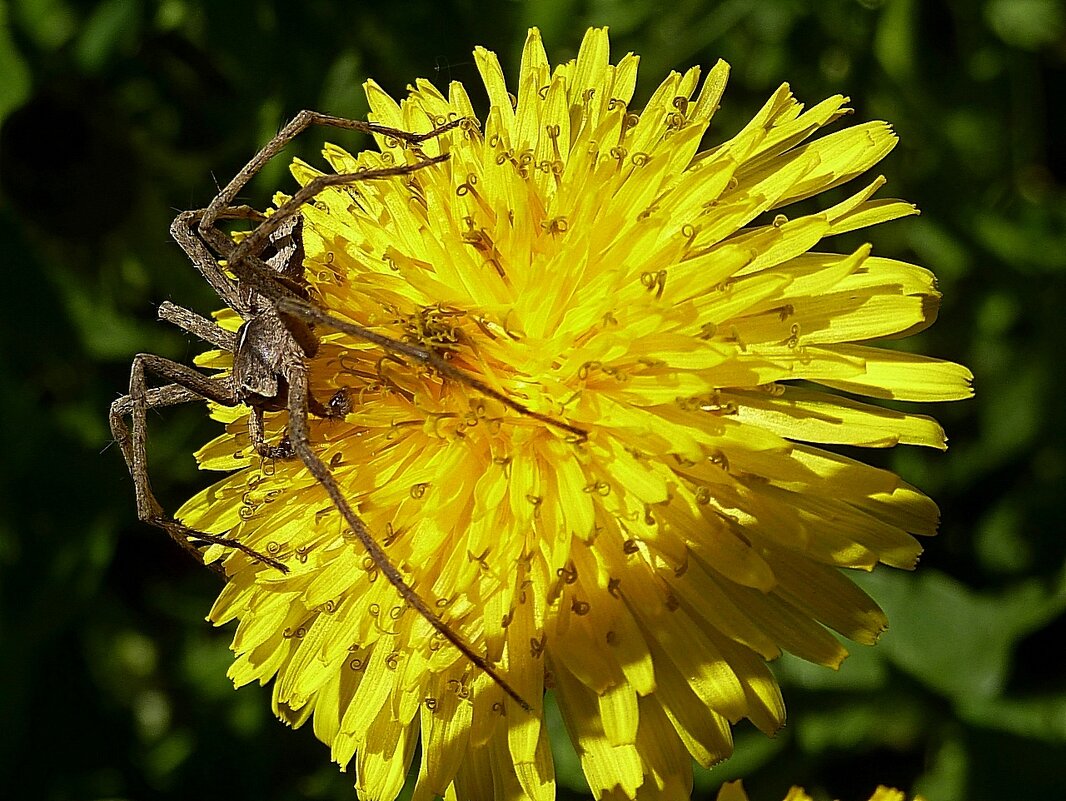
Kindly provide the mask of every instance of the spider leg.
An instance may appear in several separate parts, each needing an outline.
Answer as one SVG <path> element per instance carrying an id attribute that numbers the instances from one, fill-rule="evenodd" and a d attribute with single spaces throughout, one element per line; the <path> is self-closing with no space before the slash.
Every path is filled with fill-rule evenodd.
<path id="1" fill-rule="evenodd" d="M 250 255 L 262 251 L 270 234 L 302 206 L 329 186 L 346 185 L 368 180 L 406 175 L 450 159 L 450 154 L 445 153 L 438 156 L 428 157 L 413 164 L 347 173 L 342 173 L 317 176 L 303 186 L 287 201 L 235 246 L 230 245 L 231 251 L 226 255 L 239 278 L 244 279 L 238 268 Z"/>
<path id="2" fill-rule="evenodd" d="M 204 210 L 193 210 L 179 213 L 170 225 L 170 234 L 182 249 L 203 277 L 225 304 L 243 316 L 248 310 L 238 291 L 236 284 L 223 270 L 214 255 L 205 244 L 197 229 Z M 227 210 L 223 217 L 229 219 L 262 219 L 262 214 L 246 206 L 239 206 Z"/>
<path id="3" fill-rule="evenodd" d="M 224 302 L 243 317 L 247 317 L 249 311 L 237 288 L 237 283 L 274 302 L 284 298 L 295 298 L 296 294 L 258 254 L 263 250 L 270 235 L 305 203 L 327 187 L 408 174 L 449 159 L 448 153 L 413 164 L 352 173 L 317 176 L 267 218 L 245 206 L 223 209 L 215 219 L 249 218 L 261 220 L 260 224 L 239 242 L 235 243 L 228 233 L 214 226 L 205 226 L 211 207 L 183 212 L 174 221 L 170 231 L 197 268 Z M 227 268 L 238 278 L 236 283 L 225 273 L 207 245 L 227 261 Z"/>
<path id="4" fill-rule="evenodd" d="M 320 176 L 298 191 L 295 196 L 266 218 L 257 217 L 264 221 L 236 246 L 228 234 L 216 226 L 217 220 L 251 215 L 243 212 L 248 207 L 230 205 L 247 182 L 290 142 L 311 125 L 329 126 L 387 136 L 414 146 L 462 125 L 463 119 L 457 119 L 418 134 L 370 122 L 341 118 L 304 109 L 250 160 L 204 209 L 181 213 L 172 228 L 172 233 L 226 303 L 239 312 L 243 311 L 240 303 L 233 303 L 235 293 L 231 281 L 211 257 L 212 267 L 207 265 L 203 248 L 198 246 L 205 242 L 229 262 L 228 266 L 241 282 L 270 300 L 291 295 L 270 268 L 258 257 L 271 233 L 298 210 L 301 205 L 329 186 L 407 174 L 447 159 L 447 153 L 434 157 L 424 157 L 414 164 L 329 176 Z M 191 241 L 189 228 L 194 220 L 201 243 Z"/>
<path id="5" fill-rule="evenodd" d="M 346 119 L 309 110 L 302 110 L 249 161 L 209 204 L 200 223 L 200 233 L 206 236 L 205 228 L 212 228 L 223 211 L 230 206 L 240 191 L 262 168 L 271 159 L 276 155 L 290 142 L 313 124 L 387 136 L 414 145 L 438 136 L 460 125 L 463 119 L 454 120 L 422 134 L 417 134 L 367 121 Z"/>
<path id="6" fill-rule="evenodd" d="M 295 454 L 287 433 L 276 446 L 266 440 L 262 408 L 253 407 L 248 421 L 249 436 L 253 447 L 257 454 L 266 459 L 289 459 Z"/>
<path id="7" fill-rule="evenodd" d="M 168 301 L 164 301 L 160 305 L 158 311 L 159 319 L 169 322 L 187 332 L 225 351 L 234 352 L 237 346 L 237 337 L 235 333 L 222 328 L 216 323 L 192 311 Z"/>
<path id="8" fill-rule="evenodd" d="M 436 371 L 442 375 L 464 384 L 484 395 L 498 401 L 519 413 L 569 433 L 579 443 L 587 440 L 588 432 L 581 428 L 529 409 L 514 399 L 450 364 L 433 351 L 388 337 L 330 315 L 308 302 L 291 298 L 284 298 L 277 301 L 277 309 L 307 322 L 326 326 L 379 346 L 388 352 L 401 354 Z"/>
<path id="9" fill-rule="evenodd" d="M 532 707 L 506 680 L 503 676 L 456 633 L 408 583 L 347 501 L 328 468 L 311 448 L 307 418 L 309 393 L 307 371 L 303 364 L 295 364 L 287 371 L 289 416 L 288 429 L 293 448 L 315 479 L 322 485 L 354 535 L 364 547 L 375 565 L 393 586 L 404 601 L 409 605 L 477 667 L 488 675 L 498 686 L 527 712 L 533 712 Z"/>
<path id="10" fill-rule="evenodd" d="M 264 423 L 264 413 L 260 407 L 253 406 L 248 421 L 248 427 L 251 443 L 257 454 L 266 459 L 288 459 L 293 457 L 295 453 L 287 431 L 276 445 L 267 441 Z M 328 404 L 321 403 L 312 394 L 308 393 L 308 408 L 310 413 L 318 417 L 328 419 L 341 419 L 349 413 L 351 406 L 346 391 L 342 389 L 335 393 Z"/>
<path id="11" fill-rule="evenodd" d="M 135 356 L 132 364 L 129 394 L 117 399 L 111 406 L 109 417 L 112 433 L 119 446 L 134 482 L 138 519 L 164 530 L 176 543 L 202 563 L 202 559 L 192 540 L 216 544 L 235 549 L 282 572 L 288 569 L 281 563 L 231 539 L 191 529 L 165 513 L 152 492 L 148 473 L 147 450 L 147 410 L 154 408 L 175 405 L 195 400 L 211 400 L 226 406 L 236 406 L 239 401 L 229 381 L 208 378 L 190 367 L 155 355 L 142 353 Z M 145 377 L 148 372 L 173 382 L 163 387 L 148 389 Z M 132 424 L 127 427 L 125 418 L 128 414 Z"/>

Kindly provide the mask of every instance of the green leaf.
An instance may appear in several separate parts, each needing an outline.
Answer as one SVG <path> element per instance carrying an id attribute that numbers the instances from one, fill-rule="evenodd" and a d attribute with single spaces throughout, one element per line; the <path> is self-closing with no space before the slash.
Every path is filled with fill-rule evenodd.
<path id="1" fill-rule="evenodd" d="M 889 617 L 890 627 L 879 645 L 895 665 L 936 691 L 956 701 L 960 708 L 966 708 L 980 700 L 999 696 L 1006 682 L 1013 645 L 1023 635 L 1040 627 L 1066 608 L 1066 581 L 1050 591 L 1036 579 L 1019 583 L 996 595 L 976 593 L 944 574 L 933 571 L 918 574 L 878 571 L 867 576 L 856 576 L 856 582 L 882 605 Z"/>
<path id="2" fill-rule="evenodd" d="M 30 79 L 29 70 L 11 38 L 7 20 L 7 5 L 0 5 L 0 74 L 3 78 L 0 82 L 0 123 L 10 111 L 24 103 L 30 92 Z"/>

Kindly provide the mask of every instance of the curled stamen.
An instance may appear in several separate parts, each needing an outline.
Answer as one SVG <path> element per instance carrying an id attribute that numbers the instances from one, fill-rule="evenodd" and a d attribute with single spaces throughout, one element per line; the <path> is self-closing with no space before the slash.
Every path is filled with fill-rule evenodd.
<path id="1" fill-rule="evenodd" d="M 379 574 L 378 565 L 370 556 L 366 556 L 362 561 L 362 566 L 367 575 L 368 580 L 372 583 L 376 581 Z"/>
<path id="2" fill-rule="evenodd" d="M 477 195 L 475 188 L 478 181 L 477 175 L 473 173 L 469 173 L 467 176 L 467 180 L 456 188 L 455 193 L 458 197 L 463 197 L 469 194 Z"/>
<path id="3" fill-rule="evenodd" d="M 661 298 L 665 289 L 667 274 L 667 270 L 663 269 L 656 272 L 646 272 L 642 273 L 640 279 L 643 286 L 650 291 L 655 290 L 657 300 Z"/>
<path id="4" fill-rule="evenodd" d="M 465 138 L 469 140 L 479 136 L 481 128 L 479 120 L 474 117 L 463 117 L 459 123 L 459 128 L 464 134 Z M 455 112 L 449 112 L 449 118 L 455 118 Z"/>
<path id="5" fill-rule="evenodd" d="M 784 344 L 790 349 L 794 349 L 799 345 L 800 325 L 797 323 L 791 326 L 790 331 L 790 336 L 786 339 Z"/>
<path id="6" fill-rule="evenodd" d="M 561 567 L 556 570 L 556 575 L 561 578 L 562 578 L 565 584 L 572 584 L 576 582 L 578 577 L 578 573 L 572 561 L 564 567 Z"/>
<path id="7" fill-rule="evenodd" d="M 611 492 L 611 487 L 609 483 L 603 480 L 599 480 L 583 486 L 583 491 L 587 493 L 596 493 L 602 497 L 607 497 Z"/>
<path id="8" fill-rule="evenodd" d="M 565 233 L 568 229 L 568 223 L 566 217 L 557 217 L 541 222 L 541 228 L 551 235 L 554 236 L 558 234 Z"/>
<path id="9" fill-rule="evenodd" d="M 530 653 L 533 658 L 539 658 L 544 652 L 546 645 L 546 635 L 543 633 L 539 639 L 530 638 Z"/>
<path id="10" fill-rule="evenodd" d="M 645 504 L 644 509 L 644 521 L 647 526 L 656 526 L 657 522 L 652 512 L 650 504 Z"/>
<path id="11" fill-rule="evenodd" d="M 582 364 L 579 368 L 577 376 L 582 381 L 587 380 L 589 376 L 592 372 L 601 368 L 603 363 L 594 360 L 592 361 L 588 361 Z"/>

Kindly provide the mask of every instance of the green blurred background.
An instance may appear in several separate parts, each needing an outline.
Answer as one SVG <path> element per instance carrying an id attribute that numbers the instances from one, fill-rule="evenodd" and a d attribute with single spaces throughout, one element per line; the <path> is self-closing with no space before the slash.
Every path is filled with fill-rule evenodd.
<path id="1" fill-rule="evenodd" d="M 948 455 L 902 450 L 861 455 L 901 472 L 941 502 L 944 523 L 916 574 L 882 571 L 861 580 L 889 612 L 893 626 L 876 649 L 859 648 L 838 674 L 785 659 L 778 665 L 790 711 L 789 725 L 772 741 L 740 725 L 735 759 L 697 777 L 696 797 L 707 798 L 723 780 L 744 775 L 753 800 L 776 801 L 794 781 L 827 798 L 865 799 L 878 781 L 924 792 L 931 801 L 1060 798 L 1066 793 L 1066 672 L 1054 649 L 1066 636 L 1062 487 L 1065 467 L 1061 364 L 1066 334 L 1066 95 L 1066 11 L 1054 0 L 678 0 L 672 4 L 561 0 L 485 4 L 467 0 L 409 3 L 9 0 L 0 6 L 0 261 L 8 287 L 0 316 L 3 474 L 0 514 L 0 795 L 10 799 L 354 798 L 351 775 L 340 775 L 309 729 L 291 733 L 271 718 L 266 688 L 232 689 L 226 679 L 228 634 L 202 622 L 219 585 L 156 532 L 136 524 L 131 483 L 106 427 L 105 408 L 124 389 L 132 354 L 141 349 L 187 361 L 203 347 L 155 320 L 155 307 L 166 298 L 205 312 L 219 305 L 166 233 L 174 210 L 199 206 L 289 117 L 305 106 L 354 118 L 367 113 L 360 84 L 371 75 L 396 95 L 415 77 L 462 81 L 484 102 L 470 54 L 476 43 L 494 49 L 513 78 L 527 26 L 540 26 L 553 63 L 573 57 L 586 26 L 609 24 L 615 58 L 632 49 L 643 57 L 638 102 L 670 70 L 727 59 L 733 66 L 731 84 L 708 141 L 727 139 L 783 80 L 808 104 L 838 92 L 852 96 L 857 120 L 888 119 L 903 141 L 883 165 L 891 195 L 916 201 L 924 213 L 868 233 L 879 252 L 934 268 L 945 296 L 940 322 L 913 346 L 973 367 L 977 400 L 932 408 L 954 443 Z M 204 485 L 190 453 L 214 431 L 199 406 L 152 417 L 153 483 L 169 509 Z M 557 751 L 561 798 L 588 794 L 570 750 Z M 280 161 L 246 195 L 263 206 L 273 186 L 292 187 Z M 315 131 L 291 150 L 313 160 L 324 137 Z M 366 143 L 340 134 L 338 143 L 357 148 Z"/>

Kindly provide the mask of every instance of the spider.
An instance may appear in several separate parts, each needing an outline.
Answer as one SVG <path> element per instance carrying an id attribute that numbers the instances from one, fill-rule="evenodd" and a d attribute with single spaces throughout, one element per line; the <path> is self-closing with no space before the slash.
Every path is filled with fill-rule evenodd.
<path id="1" fill-rule="evenodd" d="M 134 356 L 128 393 L 115 401 L 110 408 L 110 425 L 134 482 L 138 519 L 166 531 L 173 540 L 202 563 L 197 544 L 214 544 L 233 548 L 283 573 L 286 565 L 231 538 L 193 530 L 163 511 L 150 487 L 146 447 L 147 410 L 205 399 L 228 407 L 249 406 L 248 430 L 253 449 L 264 458 L 299 458 L 327 493 L 354 536 L 400 597 L 528 713 L 533 707 L 411 587 L 343 495 L 330 470 L 311 447 L 308 417 L 343 418 L 352 408 L 342 389 L 324 404 L 309 392 L 308 362 L 320 347 L 314 326 L 326 326 L 377 345 L 391 357 L 410 360 L 495 399 L 514 410 L 585 440 L 586 431 L 532 410 L 455 367 L 431 349 L 400 341 L 336 318 L 312 303 L 304 279 L 301 206 L 327 187 L 414 173 L 447 160 L 448 154 L 424 157 L 417 145 L 459 126 L 464 120 L 454 120 L 419 134 L 368 122 L 342 118 L 303 110 L 245 165 L 205 208 L 178 213 L 169 232 L 226 306 L 244 320 L 236 334 L 194 312 L 168 302 L 161 304 L 158 317 L 233 355 L 233 370 L 224 377 L 209 377 L 184 364 L 144 352 Z M 313 124 L 382 135 L 414 149 L 419 160 L 409 165 L 315 177 L 269 216 L 232 202 L 248 181 L 288 143 Z M 277 446 L 265 440 L 263 412 L 288 410 L 287 431 Z M 236 219 L 255 221 L 258 225 L 238 243 L 216 223 Z M 148 387 L 148 374 L 170 382 L 160 387 Z"/>

